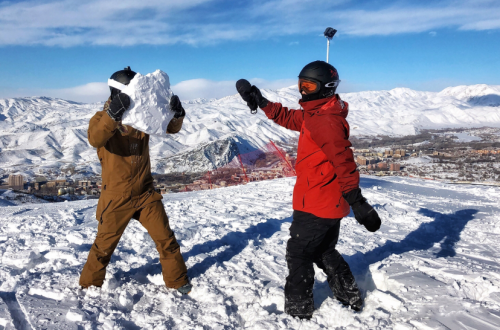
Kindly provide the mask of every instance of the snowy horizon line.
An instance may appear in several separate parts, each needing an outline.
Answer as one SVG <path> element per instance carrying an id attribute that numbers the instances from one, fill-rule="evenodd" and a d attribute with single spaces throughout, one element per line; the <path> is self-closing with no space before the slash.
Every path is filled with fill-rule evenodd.
<path id="1" fill-rule="evenodd" d="M 447 90 L 453 89 L 466 88 L 483 87 L 487 88 L 498 89 L 496 95 L 500 95 L 500 85 L 480 83 L 478 84 L 471 84 L 469 85 L 465 84 L 455 85 L 446 87 L 439 91 L 420 90 L 402 86 L 389 89 L 370 89 L 358 91 L 346 92 L 340 92 L 337 94 L 354 94 L 372 92 L 389 92 L 399 90 L 407 90 L 417 92 L 439 94 Z M 106 102 L 106 101 L 109 96 L 104 96 L 101 101 L 89 102 L 73 100 L 68 98 L 54 96 L 40 95 L 34 95 L 30 96 L 0 97 L 0 101 L 3 100 L 39 99 L 61 100 L 74 103 L 85 104 L 98 104 Z M 217 97 L 207 97 L 181 98 L 182 101 L 188 103 L 198 101 L 217 101 L 229 97 L 233 97 L 239 95 L 236 91 L 235 93 Z M 292 85 L 278 88 L 259 88 L 262 90 L 272 92 L 279 92 L 295 88 L 296 84 L 290 84 Z M 84 88 L 89 85 L 100 84 L 104 85 L 107 90 L 108 86 L 107 83 L 91 83 L 84 85 L 63 90 L 75 90 L 82 87 Z M 231 87 L 235 89 L 234 85 L 236 81 L 224 81 L 218 83 L 231 84 Z M 251 81 L 259 81 L 264 82 L 264 86 L 270 82 L 260 79 L 252 79 Z M 190 81 L 184 81 L 176 85 L 172 86 L 172 90 L 177 89 L 174 87 Z M 192 79 L 198 81 L 205 81 L 205 79 Z M 174 90 L 174 94 L 182 96 L 183 92 L 177 94 Z M 259 82 L 254 82 L 257 86 Z M 81 93 L 80 96 L 84 96 Z"/>

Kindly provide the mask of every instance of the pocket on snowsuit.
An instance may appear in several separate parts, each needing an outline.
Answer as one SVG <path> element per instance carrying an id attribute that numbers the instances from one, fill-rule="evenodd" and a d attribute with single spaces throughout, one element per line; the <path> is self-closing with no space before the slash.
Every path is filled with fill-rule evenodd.
<path id="1" fill-rule="evenodd" d="M 99 199 L 96 211 L 96 220 L 102 223 L 102 218 L 104 214 L 109 208 L 113 200 L 107 196 L 103 195 L 101 195 L 100 199 Z"/>

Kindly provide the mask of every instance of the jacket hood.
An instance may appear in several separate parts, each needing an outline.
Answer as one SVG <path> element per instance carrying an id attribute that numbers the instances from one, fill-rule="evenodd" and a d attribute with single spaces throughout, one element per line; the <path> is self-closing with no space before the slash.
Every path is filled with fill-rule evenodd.
<path id="1" fill-rule="evenodd" d="M 328 98 L 304 102 L 306 101 L 299 100 L 299 103 L 302 107 L 306 113 L 312 114 L 319 111 L 323 113 L 327 112 L 342 116 L 344 118 L 346 118 L 348 114 L 348 103 L 341 100 L 338 94 L 335 95 Z"/>

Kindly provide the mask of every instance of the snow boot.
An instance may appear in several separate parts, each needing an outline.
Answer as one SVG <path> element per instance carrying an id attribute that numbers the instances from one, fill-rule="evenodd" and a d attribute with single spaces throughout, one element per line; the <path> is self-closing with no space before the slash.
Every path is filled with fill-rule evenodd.
<path id="1" fill-rule="evenodd" d="M 184 285 L 177 289 L 181 294 L 185 295 L 190 293 L 192 289 L 192 285 L 188 282 L 188 283 Z"/>

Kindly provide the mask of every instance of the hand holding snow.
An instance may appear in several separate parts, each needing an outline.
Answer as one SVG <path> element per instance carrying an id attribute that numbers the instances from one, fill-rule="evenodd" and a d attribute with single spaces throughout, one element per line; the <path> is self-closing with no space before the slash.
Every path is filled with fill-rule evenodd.
<path id="1" fill-rule="evenodd" d="M 156 72 L 144 75 L 137 73 L 130 83 L 122 92 L 130 96 L 131 102 L 130 107 L 124 114 L 122 120 L 122 124 L 131 126 L 138 130 L 151 135 L 166 136 L 167 127 L 174 114 L 170 109 L 169 104 L 173 93 L 170 88 L 169 77 L 166 73 L 160 70 L 154 71 Z"/>

